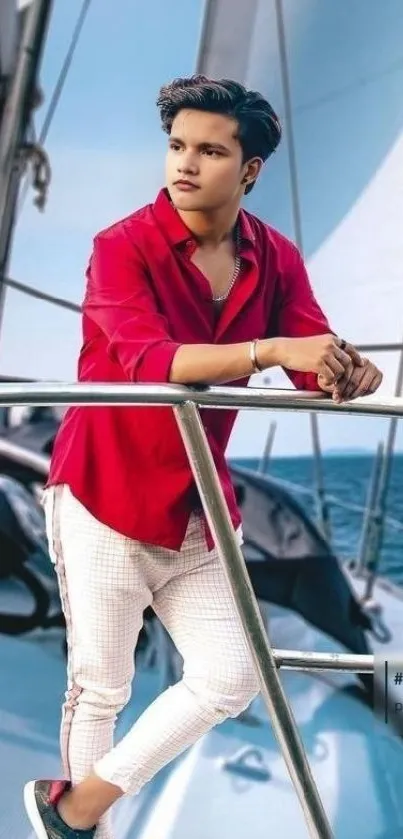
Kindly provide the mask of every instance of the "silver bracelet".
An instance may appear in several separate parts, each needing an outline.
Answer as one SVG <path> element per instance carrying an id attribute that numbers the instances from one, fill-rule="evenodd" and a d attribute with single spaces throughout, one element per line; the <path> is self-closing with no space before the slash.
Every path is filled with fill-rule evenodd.
<path id="1" fill-rule="evenodd" d="M 256 339 L 250 342 L 250 358 L 252 366 L 253 372 L 256 373 L 262 372 L 263 368 L 259 364 L 257 358 L 256 351 L 258 340 Z"/>

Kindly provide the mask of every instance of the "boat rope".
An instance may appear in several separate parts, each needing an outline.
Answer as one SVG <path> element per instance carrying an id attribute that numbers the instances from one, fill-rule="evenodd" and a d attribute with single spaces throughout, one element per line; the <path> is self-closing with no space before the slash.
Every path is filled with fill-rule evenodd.
<path id="1" fill-rule="evenodd" d="M 51 97 L 41 130 L 38 137 L 35 141 L 35 145 L 41 147 L 45 143 L 59 103 L 72 63 L 92 0 L 83 0 L 82 6 L 76 21 L 69 45 Z M 18 209 L 18 214 L 21 214 L 29 186 L 29 177 L 27 177 L 21 191 Z"/>

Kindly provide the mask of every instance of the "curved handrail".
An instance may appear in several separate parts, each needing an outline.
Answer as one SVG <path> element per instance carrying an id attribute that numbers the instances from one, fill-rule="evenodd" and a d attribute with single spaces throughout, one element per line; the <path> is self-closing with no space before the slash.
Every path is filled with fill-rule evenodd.
<path id="1" fill-rule="evenodd" d="M 0 383 L 0 405 L 6 406 L 19 405 L 51 406 L 56 405 L 151 405 L 176 406 L 191 402 L 200 407 L 239 410 L 249 409 L 318 412 L 334 412 L 391 417 L 403 417 L 403 397 L 376 398 L 372 397 L 361 398 L 339 405 L 329 398 L 324 398 L 322 393 L 264 388 L 215 386 L 211 387 L 188 387 L 172 384 L 136 384 L 72 383 Z"/>

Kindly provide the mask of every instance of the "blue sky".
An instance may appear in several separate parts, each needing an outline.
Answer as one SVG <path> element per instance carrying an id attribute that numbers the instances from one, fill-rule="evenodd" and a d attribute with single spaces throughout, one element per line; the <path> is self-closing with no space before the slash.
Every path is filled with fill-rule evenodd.
<path id="1" fill-rule="evenodd" d="M 203 0 L 175 0 L 174 6 L 164 0 L 121 0 L 113 5 L 109 0 L 94 1 L 47 143 L 53 174 L 48 207 L 42 216 L 33 206 L 29 194 L 18 224 L 10 273 L 17 279 L 79 302 L 82 298 L 85 268 L 95 232 L 153 198 L 162 182 L 166 139 L 160 130 L 155 102 L 160 85 L 175 76 L 193 72 L 203 9 Z M 312 263 L 314 288 L 334 323 L 351 340 L 374 340 L 374 325 L 365 319 L 365 310 L 373 307 L 382 289 L 371 289 L 372 299 L 364 299 L 361 311 L 347 317 L 349 290 L 335 296 L 335 282 L 326 281 L 332 266 L 320 253 L 345 218 L 354 218 L 353 208 L 400 135 L 403 122 L 403 49 L 401 43 L 403 12 L 402 0 L 385 0 L 382 4 L 360 0 L 338 3 L 318 0 L 285 0 L 305 247 L 307 261 Z M 1 369 L 4 373 L 73 381 L 80 340 L 79 318 L 9 291 L 2 335 Z M 247 207 L 293 237 L 286 149 L 285 143 L 247 202 Z M 262 1 L 251 54 L 248 83 L 268 95 L 282 116 L 283 109 L 272 14 L 268 4 Z M 48 103 L 82 0 L 56 0 L 42 70 L 42 83 Z M 324 447 L 373 446 L 386 431 L 386 420 L 328 417 L 320 419 Z M 238 421 L 229 453 L 238 456 L 260 454 L 270 416 L 249 413 Z M 308 416 L 280 415 L 275 450 L 277 454 L 309 452 L 310 448 Z M 384 335 L 377 332 L 377 340 L 399 340 L 403 331 L 403 313 L 389 286 Z M 376 259 L 375 244 L 364 230 L 369 266 Z M 391 395 L 394 370 L 390 370 L 384 392 Z M 346 262 L 354 284 L 354 259 L 341 255 Z M 347 233 L 336 248 L 336 257 L 347 245 Z M 46 111 L 43 107 L 36 118 L 39 127 Z M 377 363 L 391 365 L 384 355 Z"/>

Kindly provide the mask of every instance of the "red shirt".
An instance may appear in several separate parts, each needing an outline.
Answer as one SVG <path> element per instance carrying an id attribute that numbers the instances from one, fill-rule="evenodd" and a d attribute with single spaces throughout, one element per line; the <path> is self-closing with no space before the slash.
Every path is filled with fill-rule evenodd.
<path id="1" fill-rule="evenodd" d="M 197 246 L 192 235 L 171 204 L 166 190 L 162 190 L 153 205 L 148 205 L 96 236 L 87 274 L 87 284 L 83 308 L 83 342 L 78 365 L 78 380 L 88 382 L 168 383 L 173 357 L 181 344 L 200 343 L 227 344 L 274 336 L 307 336 L 332 331 L 315 299 L 299 252 L 290 241 L 246 211 L 240 210 L 242 272 L 217 320 L 208 281 L 189 258 Z M 67 482 L 76 498 L 101 522 L 134 539 L 179 551 L 185 536 L 190 514 L 201 505 L 172 409 L 165 407 L 78 406 L 67 410 L 54 445 L 48 486 Z M 241 521 L 224 453 L 238 412 L 229 410 L 205 409 L 200 412 L 235 528 Z M 298 389 L 318 390 L 316 374 L 287 373 Z M 206 523 L 207 546 L 213 545 Z M 246 385 L 248 378 L 227 384 Z"/>

